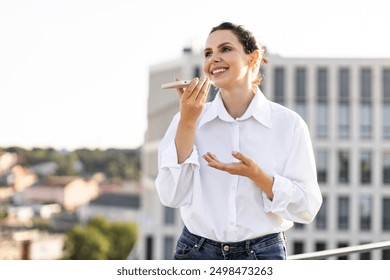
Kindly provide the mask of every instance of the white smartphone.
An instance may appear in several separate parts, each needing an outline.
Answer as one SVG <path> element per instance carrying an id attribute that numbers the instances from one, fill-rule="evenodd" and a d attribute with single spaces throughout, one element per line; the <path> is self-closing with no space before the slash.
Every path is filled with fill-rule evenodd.
<path id="1" fill-rule="evenodd" d="M 161 87 L 162 89 L 166 89 L 183 88 L 188 87 L 188 85 L 192 82 L 189 80 L 179 80 L 181 81 L 176 81 L 162 84 Z"/>

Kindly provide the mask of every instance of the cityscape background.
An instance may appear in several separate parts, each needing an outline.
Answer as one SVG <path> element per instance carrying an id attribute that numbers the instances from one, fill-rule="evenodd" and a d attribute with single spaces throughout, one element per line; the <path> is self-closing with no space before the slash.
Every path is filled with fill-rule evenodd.
<path id="1" fill-rule="evenodd" d="M 183 1 L 152 2 L 148 1 L 85 1 L 21 1 L 0 3 L 0 97 L 0 199 L 1 259 L 119 258 L 140 259 L 166 259 L 172 256 L 175 241 L 182 227 L 179 211 L 160 205 L 153 185 L 157 170 L 157 146 L 172 116 L 179 109 L 175 91 L 161 91 L 160 84 L 178 75 L 188 79 L 201 74 L 200 50 L 210 28 L 225 20 L 241 23 L 252 29 L 267 49 L 271 64 L 264 68 L 265 82 L 262 89 L 268 98 L 294 109 L 308 122 L 313 138 L 320 185 L 326 200 L 314 224 L 307 226 L 297 225 L 289 234 L 289 252 L 294 254 L 367 243 L 388 239 L 390 196 L 388 185 L 390 181 L 389 113 L 388 98 L 390 94 L 390 44 L 385 35 L 390 22 L 385 12 L 386 1 L 320 1 L 315 3 L 308 1 L 257 1 L 240 1 L 240 7 L 233 1 L 199 1 L 183 8 Z M 357 255 L 351 258 L 370 259 L 389 259 L 390 250 Z M 120 236 L 128 236 L 121 247 L 128 248 L 120 256 L 111 254 L 113 242 Z M 77 241 L 92 234 L 97 238 L 84 239 L 85 246 L 75 251 Z M 97 253 L 90 255 L 92 246 Z M 103 219 L 94 220 L 95 215 Z"/>

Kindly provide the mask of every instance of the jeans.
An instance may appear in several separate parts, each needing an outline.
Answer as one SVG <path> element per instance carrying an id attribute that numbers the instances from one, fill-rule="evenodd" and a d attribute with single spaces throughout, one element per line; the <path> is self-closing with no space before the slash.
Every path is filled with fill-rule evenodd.
<path id="1" fill-rule="evenodd" d="M 284 260 L 287 258 L 286 245 L 286 239 L 283 232 L 266 235 L 258 238 L 237 242 L 218 242 L 190 233 L 188 229 L 185 226 L 177 243 L 173 259 L 176 260 Z"/>

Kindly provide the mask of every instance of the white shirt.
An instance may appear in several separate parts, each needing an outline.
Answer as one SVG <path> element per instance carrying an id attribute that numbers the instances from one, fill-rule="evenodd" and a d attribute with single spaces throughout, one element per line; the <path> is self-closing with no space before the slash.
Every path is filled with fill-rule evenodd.
<path id="1" fill-rule="evenodd" d="M 180 112 L 174 117 L 160 145 L 158 158 L 159 172 L 155 182 L 158 194 L 162 204 L 169 207 L 180 208 L 183 221 L 190 232 L 220 242 L 237 242 L 287 230 L 293 225 L 293 221 L 306 224 L 313 220 L 321 205 L 322 198 L 317 181 L 315 161 L 310 137 L 307 125 L 298 114 L 287 108 L 266 99 L 259 89 L 243 117 L 233 119 L 226 111 L 219 92 L 211 103 L 206 103 L 198 122 L 193 150 L 189 158 L 184 163 L 179 164 L 174 140 L 180 116 Z M 238 151 L 251 158 L 268 174 L 274 177 L 273 191 L 274 195 L 272 201 L 247 177 L 235 175 L 209 167 L 201 156 L 208 152 L 215 154 L 224 163 L 238 161 L 231 155 L 231 151 Z"/>

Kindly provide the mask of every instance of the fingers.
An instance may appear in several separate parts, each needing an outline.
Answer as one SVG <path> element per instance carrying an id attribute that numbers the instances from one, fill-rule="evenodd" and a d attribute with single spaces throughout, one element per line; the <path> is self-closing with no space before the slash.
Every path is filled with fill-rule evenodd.
<path id="1" fill-rule="evenodd" d="M 232 154 L 232 156 L 241 161 L 246 165 L 249 166 L 251 165 L 252 161 L 250 158 L 241 153 L 237 151 L 233 151 Z"/>
<path id="2" fill-rule="evenodd" d="M 204 96 L 206 95 L 206 97 L 208 92 L 207 90 L 209 87 L 210 82 L 208 78 L 209 77 L 204 76 L 199 79 L 200 78 L 194 78 L 190 84 L 184 91 L 184 97 L 187 99 L 191 99 L 195 101 L 200 101 L 205 100 Z"/>

